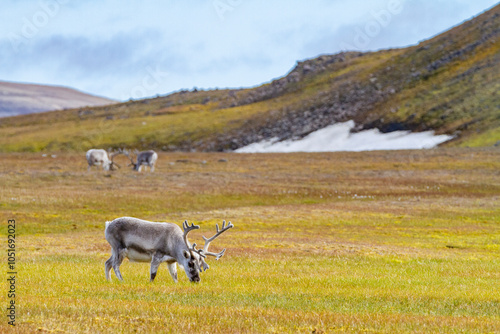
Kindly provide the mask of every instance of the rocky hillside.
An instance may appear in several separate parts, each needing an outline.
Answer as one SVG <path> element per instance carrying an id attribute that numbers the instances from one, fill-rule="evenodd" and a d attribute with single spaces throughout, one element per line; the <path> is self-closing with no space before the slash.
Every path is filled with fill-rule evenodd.
<path id="1" fill-rule="evenodd" d="M 41 112 L 46 111 L 87 106 L 92 106 L 107 105 L 115 101 L 87 94 L 65 87 L 5 82 L 0 82 L 0 117 Z"/>
<path id="2" fill-rule="evenodd" d="M 335 122 L 355 120 L 356 131 L 373 128 L 386 132 L 405 129 L 415 131 L 431 130 L 456 136 L 447 146 L 491 146 L 500 141 L 500 5 L 440 35 L 412 47 L 367 53 L 351 52 L 323 56 L 299 62 L 286 76 L 253 89 L 197 91 L 183 91 L 153 99 L 134 101 L 105 107 L 85 108 L 0 119 L 0 151 L 81 150 L 91 147 L 150 147 L 167 151 L 182 150 L 216 151 L 231 150 L 265 139 L 274 138 L 286 139 L 299 138 Z"/>
<path id="3" fill-rule="evenodd" d="M 232 103 L 237 105 L 277 98 L 291 94 L 308 95 L 298 101 L 293 101 L 265 117 L 254 118 L 247 123 L 242 134 L 230 133 L 223 141 L 231 140 L 233 148 L 266 138 L 277 137 L 284 139 L 300 137 L 338 121 L 355 120 L 359 130 L 377 127 L 383 132 L 398 130 L 410 130 L 415 131 L 434 130 L 439 133 L 448 133 L 456 136 L 455 144 L 492 131 L 491 138 L 499 141 L 500 113 L 500 42 L 498 38 L 500 31 L 500 5 L 492 10 L 432 39 L 410 48 L 369 53 L 347 53 L 321 57 L 301 62 L 285 77 L 253 90 L 239 92 L 240 98 Z"/>

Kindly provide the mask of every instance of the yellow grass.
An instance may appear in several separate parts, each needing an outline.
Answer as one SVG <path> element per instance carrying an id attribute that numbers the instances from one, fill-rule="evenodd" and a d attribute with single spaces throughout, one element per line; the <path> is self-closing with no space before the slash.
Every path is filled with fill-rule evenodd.
<path id="1" fill-rule="evenodd" d="M 0 324 L 0 332 L 135 333 L 334 333 L 338 332 L 415 333 L 492 333 L 500 331 L 500 200 L 500 151 L 492 149 L 440 149 L 424 151 L 302 154 L 221 154 L 183 153 L 161 154 L 155 174 L 137 173 L 124 169 L 111 173 L 97 170 L 87 173 L 84 154 L 59 154 L 54 158 L 37 154 L 0 154 L 0 214 L 3 241 L 8 219 L 16 219 L 17 274 L 16 289 L 16 327 L 9 327 L 5 316 Z M 209 236 L 223 219 L 232 221 L 236 226 L 213 243 L 214 250 L 228 249 L 220 261 L 209 261 L 211 269 L 201 274 L 201 284 L 190 284 L 182 271 L 175 285 L 163 264 L 154 283 L 149 282 L 149 265 L 126 262 L 121 267 L 125 282 L 104 279 L 104 261 L 110 256 L 110 248 L 103 236 L 104 222 L 125 215 L 180 224 L 186 219 L 202 227 L 191 236 L 194 242 L 202 243 L 201 235 Z M 2 296 L 2 309 L 9 300 Z M 6 297 L 7 284 L 0 293 Z"/>

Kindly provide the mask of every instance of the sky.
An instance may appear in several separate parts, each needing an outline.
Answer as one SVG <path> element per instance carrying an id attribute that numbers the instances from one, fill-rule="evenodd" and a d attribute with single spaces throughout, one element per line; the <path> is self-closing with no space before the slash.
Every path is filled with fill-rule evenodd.
<path id="1" fill-rule="evenodd" d="M 286 75 L 298 61 L 348 50 L 368 51 L 409 46 L 438 34 L 474 16 L 495 5 L 498 1 L 486 0 L 277 0 L 272 1 L 256 0 L 151 0 L 143 1 L 121 0 L 89 0 L 85 1 L 63 0 L 3 0 L 0 16 L 0 80 L 67 86 L 89 93 L 122 101 L 166 94 L 183 89 L 202 89 L 252 87 Z"/>

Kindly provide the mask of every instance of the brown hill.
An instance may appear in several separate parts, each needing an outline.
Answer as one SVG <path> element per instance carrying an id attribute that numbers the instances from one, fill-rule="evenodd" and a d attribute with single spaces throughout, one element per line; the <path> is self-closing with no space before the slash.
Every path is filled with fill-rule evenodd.
<path id="1" fill-rule="evenodd" d="M 433 130 L 437 133 L 454 135 L 455 139 L 444 144 L 450 146 L 491 146 L 500 142 L 500 26 L 500 5 L 433 38 L 411 47 L 373 52 L 347 52 L 334 55 L 326 55 L 300 62 L 286 76 L 255 88 L 202 91 L 183 91 L 166 96 L 103 107 L 83 108 L 0 119 L 0 151 L 82 150 L 92 147 L 120 147 L 155 148 L 168 151 L 179 150 L 217 151 L 232 150 L 264 139 L 275 138 L 283 139 L 298 138 L 336 122 L 355 120 L 357 131 L 376 127 L 385 132 L 404 129 L 415 131 Z"/>
<path id="2" fill-rule="evenodd" d="M 56 110 L 89 106 L 97 106 L 110 104 L 114 102 L 112 100 L 83 93 L 79 91 L 66 87 L 31 84 L 4 82 L 0 81 L 0 117 Z"/>

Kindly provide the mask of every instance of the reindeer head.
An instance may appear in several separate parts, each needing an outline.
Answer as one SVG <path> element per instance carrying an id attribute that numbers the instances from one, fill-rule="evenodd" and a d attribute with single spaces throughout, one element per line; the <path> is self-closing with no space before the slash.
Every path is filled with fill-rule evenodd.
<path id="1" fill-rule="evenodd" d="M 131 163 L 127 166 L 133 166 L 132 169 L 137 171 L 139 166 L 138 163 L 134 162 L 135 159 L 131 156 L 131 153 L 127 150 L 122 150 L 122 153 L 129 158 L 130 162 Z M 138 152 L 137 150 L 134 150 L 135 155 L 137 156 Z"/>
<path id="2" fill-rule="evenodd" d="M 114 157 L 120 154 L 123 154 L 123 150 L 122 149 L 118 149 L 120 150 L 114 152 L 109 155 L 110 157 L 109 165 L 108 165 L 106 170 L 112 170 L 110 171 L 117 170 L 122 167 L 121 166 L 115 162 L 113 161 Z"/>
<path id="3" fill-rule="evenodd" d="M 113 171 L 118 169 L 120 167 L 116 164 L 111 160 L 110 160 L 106 162 L 103 162 L 103 169 L 106 171 Z"/>
<path id="4" fill-rule="evenodd" d="M 216 226 L 216 234 L 210 238 L 206 238 L 203 236 L 205 243 L 203 249 L 196 250 L 196 243 L 190 244 L 187 238 L 187 234 L 192 230 L 201 228 L 199 226 L 192 224 L 189 226 L 186 220 L 183 224 L 184 234 L 184 241 L 188 250 L 184 250 L 183 255 L 186 265 L 183 264 L 186 274 L 191 282 L 199 282 L 200 278 L 198 273 L 209 269 L 209 267 L 205 260 L 208 255 L 215 257 L 218 261 L 224 254 L 226 249 L 223 249 L 221 252 L 217 253 L 208 252 L 208 248 L 210 243 L 224 232 L 233 227 L 234 226 L 230 221 L 227 225 L 224 220 L 220 231 L 217 223 Z"/>
<path id="5" fill-rule="evenodd" d="M 199 260 L 200 254 L 195 248 L 196 244 L 192 244 L 191 247 L 187 238 L 187 234 L 191 231 L 200 228 L 196 224 L 195 226 L 193 222 L 190 227 L 186 220 L 183 224 L 183 228 L 184 232 L 183 237 L 185 245 L 187 249 L 184 249 L 182 254 L 183 256 L 183 263 L 180 263 L 183 267 L 187 276 L 191 282 L 198 282 L 201 280 L 199 276 L 199 272 L 201 272 L 201 268 L 199 264 Z"/>

